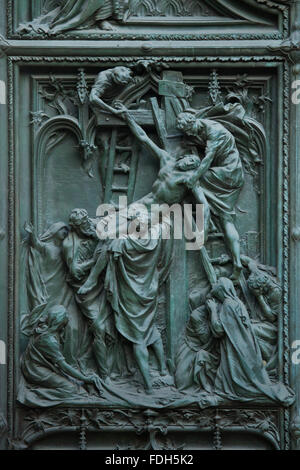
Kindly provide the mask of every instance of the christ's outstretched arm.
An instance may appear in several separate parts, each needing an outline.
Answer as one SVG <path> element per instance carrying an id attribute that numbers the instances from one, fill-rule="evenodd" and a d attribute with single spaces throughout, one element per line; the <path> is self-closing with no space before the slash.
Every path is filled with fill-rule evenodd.
<path id="1" fill-rule="evenodd" d="M 119 103 L 118 106 L 118 111 L 123 111 L 122 116 L 127 123 L 130 129 L 133 134 L 153 155 L 161 160 L 165 160 L 169 158 L 169 154 L 164 150 L 162 149 L 152 141 L 144 130 L 137 123 L 125 106 L 124 106 Z"/>

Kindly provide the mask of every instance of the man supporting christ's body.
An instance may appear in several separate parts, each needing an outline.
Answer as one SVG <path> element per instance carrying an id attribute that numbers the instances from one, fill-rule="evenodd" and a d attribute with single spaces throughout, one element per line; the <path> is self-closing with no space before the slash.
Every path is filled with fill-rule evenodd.
<path id="1" fill-rule="evenodd" d="M 226 188 L 227 198 L 226 202 L 219 195 L 207 190 L 206 192 L 218 210 L 218 214 L 224 228 L 225 238 L 233 257 L 234 266 L 233 279 L 238 280 L 242 267 L 240 259 L 240 252 L 239 237 L 232 218 L 233 204 L 235 203 L 244 182 L 242 166 L 236 146 L 234 137 L 221 124 L 207 120 L 197 120 L 199 129 L 205 128 L 204 136 L 206 147 L 206 154 L 202 161 L 197 155 L 186 155 L 176 158 L 171 154 L 154 143 L 142 128 L 138 125 L 125 106 L 118 104 L 118 112 L 123 111 L 120 115 L 125 119 L 130 129 L 134 135 L 154 156 L 160 160 L 160 170 L 157 178 L 152 187 L 152 192 L 134 204 L 142 204 L 152 211 L 153 217 L 153 206 L 161 213 L 162 206 L 182 203 L 187 195 L 191 191 L 197 203 L 204 205 L 204 238 L 207 239 L 210 220 L 210 204 L 199 182 L 201 176 L 218 173 L 218 170 L 222 170 L 222 176 L 227 171 L 226 175 L 227 179 L 223 182 L 229 187 Z M 105 254 L 97 262 L 84 285 L 80 289 L 79 293 L 84 294 L 90 291 L 95 285 L 100 274 L 105 267 Z M 212 164 L 223 150 L 223 162 L 230 161 L 227 169 L 224 164 L 218 168 L 211 168 Z M 178 117 L 178 125 L 180 129 L 186 130 L 186 112 Z M 110 238 L 110 233 L 103 233 L 103 238 Z M 122 223 L 127 224 L 129 220 L 125 219 Z M 119 227 L 120 234 L 123 227 Z"/>

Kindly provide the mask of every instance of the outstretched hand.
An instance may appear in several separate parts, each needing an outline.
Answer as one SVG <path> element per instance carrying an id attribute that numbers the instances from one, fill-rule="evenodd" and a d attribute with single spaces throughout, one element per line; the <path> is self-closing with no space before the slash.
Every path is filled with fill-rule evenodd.
<path id="1" fill-rule="evenodd" d="M 87 377 L 87 383 L 93 384 L 99 393 L 100 395 L 102 392 L 102 385 L 101 380 L 96 374 L 90 375 L 92 376 Z"/>
<path id="2" fill-rule="evenodd" d="M 117 101 L 114 105 L 115 110 L 115 114 L 119 116 L 120 116 L 125 119 L 125 118 L 128 114 L 128 110 L 124 104 L 120 101 Z"/>

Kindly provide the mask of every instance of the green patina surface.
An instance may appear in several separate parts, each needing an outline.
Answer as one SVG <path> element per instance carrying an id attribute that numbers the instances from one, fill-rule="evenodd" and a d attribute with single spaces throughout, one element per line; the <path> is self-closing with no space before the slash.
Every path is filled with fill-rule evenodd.
<path id="1" fill-rule="evenodd" d="M 0 366 L 0 448 L 56 449 L 63 434 L 66 448 L 95 448 L 95 435 L 101 433 L 96 448 L 144 449 L 299 448 L 299 385 L 297 367 L 291 360 L 292 344 L 299 336 L 299 227 L 298 108 L 292 101 L 292 81 L 298 79 L 299 2 L 271 1 L 110 1 L 19 1 L 1 0 L 0 77 L 7 86 L 7 103 L 2 106 L 0 181 L 2 190 L 1 261 L 1 298 L 0 337 L 7 345 L 7 364 Z M 197 204 L 203 204 L 204 222 L 202 234 L 196 231 L 197 250 L 189 251 L 186 239 L 175 239 L 176 226 L 166 205 L 182 208 L 186 203 L 195 211 Z M 123 235 L 114 241 L 108 237 L 112 218 L 96 211 L 101 203 L 117 206 L 120 196 L 128 198 L 128 210 L 119 209 L 117 231 Z M 149 222 L 152 205 L 161 206 L 150 236 Z M 195 227 L 194 221 L 183 220 L 183 228 Z"/>

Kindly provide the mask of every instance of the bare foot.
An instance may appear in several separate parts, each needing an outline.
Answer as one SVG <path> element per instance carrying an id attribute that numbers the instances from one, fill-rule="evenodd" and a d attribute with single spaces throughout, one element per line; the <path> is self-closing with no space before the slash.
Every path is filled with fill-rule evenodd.
<path id="1" fill-rule="evenodd" d="M 54 36 L 63 32 L 64 32 L 64 28 L 63 30 L 60 26 L 57 26 L 53 28 L 49 28 L 48 33 L 50 36 Z"/>
<path id="2" fill-rule="evenodd" d="M 111 378 L 108 376 L 104 377 L 103 380 L 104 384 L 108 385 L 111 384 Z"/>
<path id="3" fill-rule="evenodd" d="M 107 21 L 102 21 L 100 24 L 101 29 L 105 31 L 113 31 L 117 29 L 112 25 L 112 24 Z"/>

